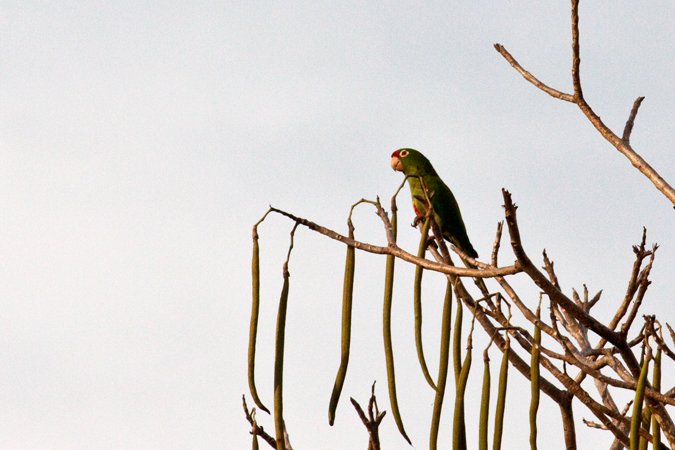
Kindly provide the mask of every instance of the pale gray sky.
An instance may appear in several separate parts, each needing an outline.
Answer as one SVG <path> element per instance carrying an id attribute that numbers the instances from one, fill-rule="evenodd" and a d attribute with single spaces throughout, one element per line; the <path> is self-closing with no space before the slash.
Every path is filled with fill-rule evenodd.
<path id="1" fill-rule="evenodd" d="M 37 2 L 0 2 L 0 446 L 4 449 L 240 449 L 249 447 L 248 427 L 241 409 L 241 394 L 247 394 L 246 361 L 250 307 L 251 227 L 271 204 L 344 232 L 349 205 L 363 197 L 388 201 L 402 179 L 388 167 L 391 151 L 408 146 L 425 152 L 457 197 L 473 244 L 484 259 L 489 253 L 502 210 L 501 187 L 511 190 L 517 204 L 525 248 L 539 262 L 544 247 L 554 262 L 564 289 L 605 289 L 597 315 L 605 320 L 622 297 L 643 225 L 648 228 L 648 242 L 660 244 L 644 311 L 671 320 L 675 247 L 672 205 L 593 129 L 577 108 L 538 91 L 513 70 L 491 46 L 499 41 L 529 70 L 556 89 L 572 91 L 569 2 L 343 2 L 269 1 L 183 2 Z M 380 408 L 389 410 L 381 333 L 383 258 L 358 253 L 351 364 L 334 428 L 327 425 L 327 405 L 338 364 L 344 246 L 299 228 L 292 260 L 285 374 L 286 418 L 294 448 L 365 448 L 367 435 L 348 401 L 351 395 L 365 403 L 372 381 L 377 379 Z M 607 124 L 620 133 L 636 96 L 646 95 L 632 137 L 633 146 L 672 184 L 675 180 L 673 121 L 675 114 L 675 5 L 671 2 L 581 2 L 582 79 L 587 99 Z M 402 415 L 415 448 L 426 448 L 433 396 L 419 369 L 412 339 L 412 269 L 398 263 L 394 318 L 397 374 Z M 258 391 L 271 407 L 274 322 L 291 222 L 272 216 L 260 227 L 263 282 L 257 370 Z M 431 274 L 425 278 L 425 343 L 432 373 L 435 369 L 443 279 Z M 528 436 L 520 424 L 527 412 L 528 384 L 513 371 L 506 448 L 526 447 Z M 558 408 L 542 396 L 541 449 L 562 447 Z M 475 443 L 480 357 L 485 337 L 477 337 L 467 416 L 470 447 Z M 366 206 L 355 212 L 357 238 L 383 243 L 381 223 Z M 388 413 L 381 430 L 383 449 L 408 449 Z M 580 420 L 592 416 L 581 406 L 576 409 L 579 435 L 594 437 L 589 449 L 611 440 L 605 431 L 586 431 Z M 452 394 L 448 394 L 439 443 L 450 446 Z M 516 280 L 530 305 L 537 301 L 538 292 L 520 275 Z M 402 225 L 401 242 L 416 250 L 418 232 Z M 401 201 L 401 224 L 412 221 L 412 209 Z M 272 432 L 273 420 L 261 412 L 259 422 Z M 512 259 L 506 248 L 500 261 Z"/>

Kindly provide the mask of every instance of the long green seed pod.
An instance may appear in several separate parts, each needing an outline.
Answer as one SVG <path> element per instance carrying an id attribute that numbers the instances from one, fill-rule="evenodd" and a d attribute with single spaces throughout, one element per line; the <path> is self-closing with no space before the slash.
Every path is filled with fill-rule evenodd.
<path id="1" fill-rule="evenodd" d="M 466 354 L 457 383 L 453 423 L 453 450 L 466 450 L 466 433 L 464 419 L 464 398 L 472 359 L 471 336 L 469 336 L 469 343 Z"/>
<path id="2" fill-rule="evenodd" d="M 531 402 L 529 415 L 530 421 L 530 444 L 531 450 L 537 450 L 537 423 L 536 423 L 540 397 L 539 385 L 540 381 L 540 350 L 538 345 L 532 345 L 531 354 L 531 371 L 530 375 L 531 385 Z M 534 338 L 536 344 L 541 344 L 541 328 L 535 325 Z M 540 318 L 540 305 L 539 305 L 536 312 L 538 318 Z"/>
<path id="3" fill-rule="evenodd" d="M 648 433 L 651 427 L 652 419 L 651 410 L 648 408 L 643 408 L 641 427 Z M 639 443 L 639 450 L 647 450 L 649 442 L 645 437 L 641 435 Z"/>
<path id="4" fill-rule="evenodd" d="M 389 395 L 392 413 L 394 417 L 395 422 L 400 433 L 411 446 L 412 444 L 405 431 L 398 406 L 396 389 L 395 372 L 391 330 L 391 314 L 393 294 L 395 259 L 394 255 L 388 255 L 386 261 L 385 289 L 383 307 L 383 333 Z M 397 231 L 397 209 L 392 201 L 392 217 L 391 221 L 394 237 L 396 239 Z"/>
<path id="5" fill-rule="evenodd" d="M 654 359 L 653 388 L 656 392 L 660 392 L 661 388 L 661 349 L 659 348 Z M 661 436 L 660 427 L 657 421 L 653 420 L 652 424 L 653 446 L 653 450 L 661 450 Z"/>
<path id="6" fill-rule="evenodd" d="M 425 378 L 429 385 L 435 390 L 438 390 L 429 372 L 424 356 L 422 338 L 422 312 L 421 289 L 423 270 L 421 266 L 416 266 L 414 289 L 414 305 L 415 327 L 415 339 L 418 357 L 421 368 Z M 425 220 L 422 230 L 418 253 L 418 257 L 423 258 L 425 256 L 429 230 L 431 221 L 430 215 Z"/>
<path id="7" fill-rule="evenodd" d="M 489 413 L 490 391 L 490 383 L 491 385 L 490 374 L 489 358 L 487 350 L 484 353 L 484 369 L 481 402 L 479 426 L 479 450 L 488 450 L 488 421 Z"/>
<path id="8" fill-rule="evenodd" d="M 638 380 L 633 408 L 633 413 L 631 422 L 630 437 L 630 450 L 639 450 L 639 444 L 640 438 L 639 431 L 642 420 L 642 411 L 644 396 L 644 392 L 646 387 L 648 371 L 649 361 L 650 358 L 646 354 L 642 367 L 639 379 Z"/>
<path id="9" fill-rule="evenodd" d="M 258 395 L 255 383 L 255 359 L 260 297 L 260 279 L 259 256 L 259 237 L 257 231 L 257 223 L 253 230 L 253 246 L 252 269 L 252 309 L 250 325 L 248 357 L 248 381 L 251 395 L 256 405 L 262 410 L 269 414 L 270 412 L 262 403 Z"/>
<path id="10" fill-rule="evenodd" d="M 498 393 L 495 416 L 495 424 L 493 442 L 493 450 L 501 450 L 501 445 L 503 430 L 503 422 L 505 410 L 506 397 L 508 377 L 508 369 L 509 365 L 508 361 L 508 357 L 510 350 L 510 342 L 507 334 L 506 345 L 503 354 L 499 378 Z"/>
<path id="11" fill-rule="evenodd" d="M 648 432 L 651 426 L 651 413 L 647 407 L 643 411 L 642 429 Z M 640 435 L 639 446 L 639 450 L 647 450 L 649 442 L 646 438 Z"/>
<path id="12" fill-rule="evenodd" d="M 346 258 L 343 291 L 342 328 L 341 363 L 336 378 L 329 405 L 329 423 L 332 427 L 334 423 L 336 409 L 345 380 L 348 366 L 350 350 L 351 330 L 352 305 L 355 265 L 355 248 L 348 245 Z M 349 238 L 354 240 L 354 228 L 350 220 L 348 221 L 349 231 Z"/>
<path id="13" fill-rule="evenodd" d="M 457 308 L 454 328 L 453 343 L 453 361 L 455 376 L 456 383 L 458 382 L 462 366 L 461 361 L 461 346 L 462 332 L 463 310 L 461 299 L 457 297 Z"/>
<path id="14" fill-rule="evenodd" d="M 287 267 L 287 263 L 285 263 L 283 272 L 284 280 L 279 305 L 276 333 L 275 358 L 274 379 L 274 412 L 277 450 L 285 450 L 283 410 L 283 367 L 285 334 L 285 328 L 287 308 L 289 288 L 289 275 Z"/>
<path id="15" fill-rule="evenodd" d="M 460 298 L 457 296 L 457 308 L 453 340 L 453 360 L 456 388 L 457 390 L 460 382 L 461 371 L 463 367 L 461 361 L 461 347 L 462 333 L 463 311 L 463 306 Z M 466 438 L 465 431 L 465 427 L 464 408 L 462 407 L 459 415 L 452 420 L 459 422 L 460 437 L 459 442 L 465 442 Z"/>
<path id="16" fill-rule="evenodd" d="M 452 299 L 453 301 L 452 288 L 452 284 L 448 279 L 447 284 L 443 310 L 441 336 L 441 340 L 439 370 L 436 393 L 434 403 L 430 436 L 430 450 L 437 450 L 437 442 L 441 413 L 446 385 L 449 366 L 449 353 L 451 341 Z"/>
<path id="17" fill-rule="evenodd" d="M 277 450 L 285 450 L 284 424 L 283 413 L 283 369 L 286 319 L 289 291 L 289 281 L 290 275 L 288 269 L 288 265 L 293 246 L 294 234 L 299 224 L 297 221 L 290 234 L 291 236 L 287 259 L 283 266 L 283 285 L 279 305 L 277 320 L 275 347 L 274 378 L 274 412 L 276 439 Z"/>
<path id="18" fill-rule="evenodd" d="M 648 408 L 643 408 L 642 415 L 641 428 L 648 433 L 651 427 L 651 421 L 652 419 L 651 414 L 651 410 Z M 645 437 L 641 435 L 639 439 L 639 450 L 647 450 L 649 442 Z"/>

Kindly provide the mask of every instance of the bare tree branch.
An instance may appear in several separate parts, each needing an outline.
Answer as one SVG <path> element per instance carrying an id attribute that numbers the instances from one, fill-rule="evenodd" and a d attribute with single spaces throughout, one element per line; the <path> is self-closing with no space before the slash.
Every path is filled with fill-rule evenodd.
<path id="1" fill-rule="evenodd" d="M 522 68 L 501 44 L 495 44 L 495 49 L 525 78 L 540 89 L 552 96 L 570 102 L 576 103 L 592 124 L 601 134 L 610 143 L 631 162 L 631 164 L 650 180 L 661 193 L 675 205 L 675 190 L 636 152 L 632 148 L 629 143 L 629 139 L 620 138 L 606 126 L 584 99 L 581 83 L 580 74 L 579 13 L 578 15 L 579 0 L 572 0 L 572 44 L 573 54 L 572 77 L 574 89 L 574 95 L 565 94 L 543 84 L 529 72 Z M 628 123 L 624 132 L 624 138 L 630 138 L 630 131 L 626 132 L 628 128 Z M 635 115 L 637 110 L 634 104 Z M 630 127 L 632 130 L 632 121 Z"/>
<path id="2" fill-rule="evenodd" d="M 246 418 L 252 427 L 251 434 L 254 434 L 264 439 L 272 448 L 277 449 L 276 440 L 265 431 L 262 426 L 258 425 L 254 418 L 255 412 L 255 408 L 253 408 L 252 412 L 249 412 L 245 399 L 245 396 L 242 396 L 243 406 L 245 413 Z"/>
<path id="3" fill-rule="evenodd" d="M 371 389 L 371 395 L 368 407 L 368 418 L 361 407 L 354 398 L 350 398 L 351 402 L 356 410 L 369 434 L 369 441 L 368 450 L 380 450 L 379 431 L 379 427 L 386 413 L 386 410 L 380 413 L 378 408 L 374 392 L 375 386 L 374 382 Z"/>
<path id="4" fill-rule="evenodd" d="M 360 250 L 376 254 L 393 255 L 400 259 L 423 267 L 429 270 L 464 277 L 487 278 L 498 276 L 509 275 L 518 273 L 522 270 L 515 265 L 501 268 L 472 269 L 453 266 L 431 261 L 423 258 L 419 258 L 407 252 L 396 245 L 395 242 L 390 242 L 387 247 L 376 246 L 355 240 L 312 222 L 276 208 L 270 207 L 271 211 L 278 213 L 287 217 L 299 224 L 328 237 Z M 377 214 L 385 220 L 386 212 L 379 206 Z M 385 228 L 390 230 L 391 226 L 387 219 L 385 222 Z"/>
<path id="5" fill-rule="evenodd" d="M 556 98 L 574 103 L 574 98 L 572 95 L 561 92 L 546 85 L 540 81 L 529 72 L 523 68 L 503 46 L 497 43 L 493 45 L 497 51 L 527 80 L 543 91 Z"/>
<path id="6" fill-rule="evenodd" d="M 556 288 L 561 289 L 559 282 L 554 270 L 554 263 L 551 261 L 549 259 L 545 249 L 543 251 L 544 264 L 545 264 L 544 268 L 549 276 L 550 281 Z"/>

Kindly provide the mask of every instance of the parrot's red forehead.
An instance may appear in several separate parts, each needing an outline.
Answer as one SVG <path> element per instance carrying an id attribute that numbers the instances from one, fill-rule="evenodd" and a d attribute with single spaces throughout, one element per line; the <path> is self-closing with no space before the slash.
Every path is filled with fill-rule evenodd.
<path id="1" fill-rule="evenodd" d="M 400 155 L 399 150 L 397 150 L 393 152 L 391 156 L 393 157 L 391 158 L 396 157 L 400 157 Z"/>

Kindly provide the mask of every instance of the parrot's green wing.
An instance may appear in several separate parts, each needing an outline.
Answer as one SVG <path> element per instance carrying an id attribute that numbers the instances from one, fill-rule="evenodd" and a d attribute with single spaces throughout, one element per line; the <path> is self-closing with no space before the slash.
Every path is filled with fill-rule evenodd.
<path id="1" fill-rule="evenodd" d="M 454 196 L 450 190 L 440 177 L 437 176 L 425 177 L 425 182 L 429 191 L 433 193 L 431 200 L 436 220 L 440 228 L 445 239 L 449 241 L 469 256 L 476 259 L 479 256 L 473 247 L 468 237 L 458 204 Z"/>

